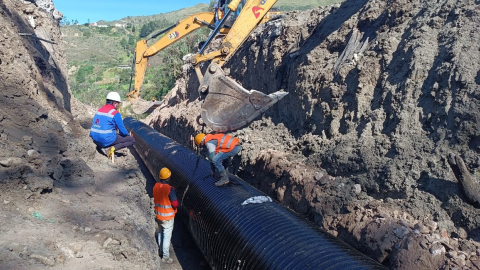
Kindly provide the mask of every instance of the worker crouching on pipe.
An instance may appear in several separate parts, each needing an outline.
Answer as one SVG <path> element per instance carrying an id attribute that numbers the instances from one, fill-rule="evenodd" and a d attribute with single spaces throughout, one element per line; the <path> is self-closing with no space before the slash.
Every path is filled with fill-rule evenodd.
<path id="1" fill-rule="evenodd" d="M 214 134 L 206 134 L 200 133 L 195 136 L 195 142 L 198 147 L 206 147 L 208 151 L 208 158 L 211 164 L 214 176 L 219 181 L 215 182 L 215 186 L 221 186 L 227 184 L 229 180 L 226 170 L 222 163 L 225 160 L 230 158 L 234 156 L 240 152 L 242 148 L 239 143 L 239 139 L 229 135 L 220 133 Z"/>
<path id="2" fill-rule="evenodd" d="M 154 197 L 156 219 L 159 228 L 158 237 L 158 244 L 162 252 L 162 262 L 170 264 L 174 261 L 170 257 L 169 250 L 172 233 L 174 225 L 174 220 L 175 214 L 179 205 L 174 188 L 168 184 L 171 177 L 171 171 L 165 167 L 160 170 L 159 179 L 153 188 L 153 199 Z"/>

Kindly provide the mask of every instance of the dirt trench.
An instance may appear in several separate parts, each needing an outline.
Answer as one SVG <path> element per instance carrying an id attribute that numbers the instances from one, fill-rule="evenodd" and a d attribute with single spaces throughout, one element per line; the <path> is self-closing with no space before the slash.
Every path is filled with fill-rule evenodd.
<path id="1" fill-rule="evenodd" d="M 67 62 L 63 49 L 59 25 L 62 14 L 55 9 L 51 1 L 28 1 L 6 0 L 0 2 L 0 27 L 2 31 L 0 37 L 0 160 L 0 269 L 161 269 L 155 237 L 155 225 L 151 197 L 148 193 L 154 180 L 142 169 L 141 164 L 130 152 L 125 151 L 114 165 L 97 152 L 88 135 L 88 129 L 94 111 L 80 103 L 72 97 L 67 84 Z"/>
<path id="2" fill-rule="evenodd" d="M 234 132 L 242 141 L 243 150 L 232 169 L 237 175 L 288 207 L 314 221 L 317 225 L 392 269 L 479 269 L 480 263 L 479 204 L 469 201 L 446 159 L 450 153 L 460 155 L 476 184 L 480 162 L 478 155 L 480 60 L 479 34 L 480 14 L 479 1 L 444 0 L 436 1 L 359 1 L 347 0 L 341 4 L 302 12 L 291 12 L 256 29 L 225 67 L 231 76 L 246 88 L 271 93 L 284 88 L 289 94 L 248 126 Z M 191 65 L 185 64 L 184 77 L 168 95 L 166 106 L 157 110 L 147 118 L 147 122 L 161 132 L 183 144 L 192 147 L 192 138 L 198 131 L 209 132 L 208 128 L 200 125 L 197 118 L 201 103 L 198 99 L 198 83 Z"/>
<path id="3" fill-rule="evenodd" d="M 247 127 L 233 133 L 242 139 L 243 151 L 232 168 L 239 176 L 283 204 L 312 220 L 320 227 L 392 269 L 478 269 L 480 250 L 478 223 L 478 203 L 469 202 L 446 158 L 451 152 L 461 157 L 474 180 L 478 179 L 478 97 L 480 80 L 479 41 L 480 1 L 367 1 L 347 0 L 343 4 L 301 12 L 291 12 L 258 28 L 226 66 L 232 77 L 247 87 L 270 93 L 284 88 L 290 94 Z M 0 194 L 1 214 L 0 265 L 9 269 L 142 269 L 165 269 L 158 260 L 149 187 L 152 183 L 133 154 L 126 150 L 113 165 L 95 151 L 88 137 L 89 123 L 94 112 L 72 98 L 67 86 L 66 65 L 58 26 L 59 14 L 45 5 L 29 1 L 3 0 L 1 4 L 0 67 L 0 146 Z M 199 125 L 197 119 L 201 104 L 196 90 L 198 86 L 192 67 L 185 65 L 185 75 L 168 95 L 166 105 L 153 113 L 146 121 L 161 132 L 190 147 L 192 135 L 208 129 Z"/>

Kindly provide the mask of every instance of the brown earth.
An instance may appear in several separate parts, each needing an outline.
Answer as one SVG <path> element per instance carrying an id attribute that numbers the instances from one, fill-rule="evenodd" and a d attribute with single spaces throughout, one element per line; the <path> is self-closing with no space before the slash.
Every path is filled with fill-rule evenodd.
<path id="1" fill-rule="evenodd" d="M 480 25 L 479 1 L 442 0 L 438 1 L 347 1 L 339 5 L 285 14 L 281 19 L 259 26 L 225 68 L 246 88 L 271 93 L 284 88 L 289 94 L 247 127 L 234 132 L 242 141 L 243 149 L 234 171 L 245 180 L 290 208 L 304 215 L 329 232 L 393 269 L 478 269 L 480 252 L 479 209 L 478 201 L 471 204 L 458 182 L 447 160 L 449 152 L 461 156 L 474 180 L 479 172 L 479 134 L 480 34 L 477 29 Z M 168 96 L 167 106 L 149 116 L 147 122 L 161 132 L 191 147 L 191 137 L 198 131 L 210 131 L 198 124 L 197 117 L 201 103 L 198 99 L 196 78 L 191 66 L 184 65 L 185 77 Z"/>
<path id="2" fill-rule="evenodd" d="M 181 222 L 175 227 L 173 241 L 173 255 L 176 263 L 161 267 L 155 235 L 155 225 L 152 207 L 151 190 L 155 181 L 134 152 L 126 151 L 118 154 L 117 162 L 112 164 L 96 150 L 88 135 L 88 130 L 94 110 L 83 105 L 72 97 L 67 84 L 67 61 L 63 50 L 57 10 L 46 9 L 45 5 L 53 7 L 51 1 L 24 2 L 15 0 L 1 1 L 0 34 L 0 145 L 0 236 L 0 269 L 184 269 L 208 269 Z"/>
<path id="3" fill-rule="evenodd" d="M 276 200 L 312 220 L 320 227 L 392 269 L 480 269 L 479 202 L 470 202 L 456 179 L 447 159 L 449 153 L 460 155 L 475 182 L 480 165 L 479 117 L 480 51 L 479 43 L 480 9 L 478 0 L 402 1 L 348 0 L 339 5 L 299 12 L 291 12 L 258 28 L 226 66 L 232 77 L 248 89 L 257 89 L 268 94 L 283 88 L 290 94 L 247 127 L 233 133 L 242 139 L 243 150 L 230 170 Z M 150 192 L 153 181 L 133 151 L 124 151 L 113 165 L 97 152 L 88 137 L 88 128 L 94 111 L 72 98 L 67 85 L 67 68 L 56 12 L 45 8 L 45 1 L 2 0 L 0 23 L 0 84 L 2 91 L 0 98 L 0 201 L 2 218 L 0 222 L 0 268 L 11 269 L 135 269 L 204 269 L 200 258 L 186 259 L 189 242 L 181 232 L 179 244 L 174 244 L 177 262 L 169 267 L 161 265 L 154 236 L 155 226 Z M 154 128 L 192 148 L 191 137 L 199 131 L 209 131 L 197 122 L 200 105 L 197 92 L 198 82 L 190 65 L 184 65 L 185 76 L 169 94 L 164 105 L 146 119 Z"/>

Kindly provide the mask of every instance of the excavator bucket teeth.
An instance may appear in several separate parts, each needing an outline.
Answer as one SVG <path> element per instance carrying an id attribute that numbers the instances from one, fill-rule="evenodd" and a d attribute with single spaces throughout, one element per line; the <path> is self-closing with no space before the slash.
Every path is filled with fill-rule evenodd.
<path id="1" fill-rule="evenodd" d="M 247 90 L 230 78 L 225 76 L 219 67 L 218 70 L 222 72 L 204 78 L 204 83 L 208 82 L 208 94 L 202 106 L 201 115 L 203 122 L 215 131 L 221 132 L 238 129 L 246 125 L 289 93 L 282 91 L 278 91 L 268 95 L 255 90 Z"/>

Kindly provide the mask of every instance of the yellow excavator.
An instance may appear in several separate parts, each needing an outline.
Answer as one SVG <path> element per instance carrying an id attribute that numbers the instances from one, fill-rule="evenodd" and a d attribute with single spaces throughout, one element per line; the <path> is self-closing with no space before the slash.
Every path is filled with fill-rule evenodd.
<path id="1" fill-rule="evenodd" d="M 220 132 L 239 129 L 250 122 L 285 96 L 288 92 L 280 91 L 267 95 L 257 90 L 247 90 L 226 75 L 222 67 L 232 56 L 244 42 L 256 26 L 264 20 L 266 15 L 277 0 L 228 0 L 226 1 L 218 1 L 217 5 L 220 9 L 213 13 L 208 12 L 196 14 L 161 32 L 167 34 L 150 47 L 142 40 L 137 43 L 135 62 L 135 89 L 127 95 L 130 100 L 138 98 L 143 81 L 146 67 L 147 59 L 173 43 L 183 36 L 202 27 L 207 26 L 213 30 L 197 54 L 191 59 L 200 83 L 199 91 L 200 95 L 204 100 L 200 114 L 203 122 L 213 130 Z M 204 54 L 206 48 L 218 33 L 226 34 L 218 50 Z M 202 73 L 200 64 L 210 60 L 205 74 Z M 234 18 L 232 27 L 224 26 L 230 21 Z M 162 102 L 154 102 L 147 113 L 158 104 Z"/>
<path id="2" fill-rule="evenodd" d="M 133 106 L 134 111 L 138 114 L 149 113 L 162 104 L 161 101 L 152 100 L 152 102 L 139 101 L 140 91 L 144 81 L 147 64 L 149 58 L 155 55 L 167 47 L 173 44 L 189 34 L 203 27 L 208 27 L 213 30 L 215 29 L 214 25 L 221 13 L 206 12 L 191 15 L 183 20 L 179 21 L 175 24 L 167 28 L 156 33 L 147 39 L 142 39 L 137 42 L 132 66 L 133 68 L 132 72 L 134 80 L 134 87 L 132 91 L 130 82 L 130 90 L 127 96 Z M 148 48 L 147 41 L 155 38 L 163 34 L 166 34 L 152 45 Z M 228 28 L 223 28 L 218 31 L 223 34 L 228 33 Z"/>

